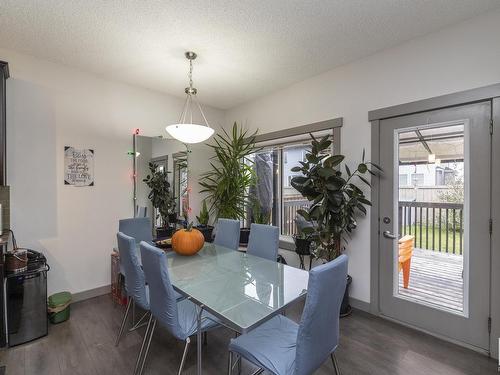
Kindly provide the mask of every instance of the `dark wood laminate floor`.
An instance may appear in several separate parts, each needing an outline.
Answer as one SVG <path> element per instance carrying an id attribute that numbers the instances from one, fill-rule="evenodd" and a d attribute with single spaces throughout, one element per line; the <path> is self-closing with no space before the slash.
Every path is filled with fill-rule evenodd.
<path id="1" fill-rule="evenodd" d="M 78 375 L 131 374 L 139 348 L 143 331 L 136 331 L 125 336 L 117 349 L 114 344 L 123 309 L 114 305 L 108 295 L 73 304 L 71 320 L 51 328 L 48 336 L 34 342 L 0 352 L 0 365 L 7 365 L 7 375 L 60 375 L 73 374 Z M 341 340 L 337 355 L 343 375 L 355 374 L 454 375 L 497 374 L 495 361 L 479 354 L 359 311 L 354 311 L 351 317 L 341 319 Z M 175 374 L 182 354 L 183 345 L 161 329 L 156 330 L 145 374 Z M 226 374 L 227 348 L 228 341 L 232 334 L 228 329 L 219 329 L 209 334 L 208 345 L 204 347 L 204 375 Z M 188 356 L 184 375 L 196 374 L 196 344 L 194 339 Z M 334 374 L 331 362 L 327 360 L 317 375 Z M 300 316 L 302 305 L 289 310 L 287 316 L 295 320 Z M 250 366 L 244 362 L 242 375 L 252 372 Z"/>

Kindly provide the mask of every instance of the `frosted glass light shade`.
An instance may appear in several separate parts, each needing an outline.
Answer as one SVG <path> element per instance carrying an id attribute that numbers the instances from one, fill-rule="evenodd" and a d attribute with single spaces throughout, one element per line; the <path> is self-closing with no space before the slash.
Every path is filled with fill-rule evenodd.
<path id="1" fill-rule="evenodd" d="M 206 140 L 212 136 L 215 131 L 211 128 L 207 126 L 193 124 L 174 124 L 166 127 L 166 131 L 173 137 L 183 143 L 193 144 L 202 142 Z"/>

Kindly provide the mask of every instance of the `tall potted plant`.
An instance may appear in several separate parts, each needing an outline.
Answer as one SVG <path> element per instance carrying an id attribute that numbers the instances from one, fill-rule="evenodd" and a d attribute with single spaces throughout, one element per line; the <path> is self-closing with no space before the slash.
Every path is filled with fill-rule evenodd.
<path id="1" fill-rule="evenodd" d="M 210 205 L 209 210 L 217 218 L 244 219 L 245 215 L 245 209 L 249 204 L 249 188 L 254 181 L 255 175 L 252 166 L 253 162 L 248 158 L 255 150 L 255 138 L 256 132 L 250 135 L 235 122 L 230 133 L 223 130 L 223 134 L 217 134 L 213 139 L 215 143 L 209 145 L 215 153 L 213 160 L 210 164 L 212 169 L 201 176 L 200 184 L 202 187 L 201 193 L 206 193 L 208 201 Z M 245 233 L 239 237 L 244 239 Z"/>
<path id="2" fill-rule="evenodd" d="M 371 162 L 365 162 L 365 152 L 363 151 L 362 161 L 353 172 L 345 163 L 344 166 L 345 174 L 340 167 L 345 157 L 341 155 L 329 155 L 327 151 L 332 144 L 327 135 L 318 141 L 311 133 L 312 142 L 310 151 L 306 155 L 306 161 L 300 162 L 301 166 L 293 167 L 292 172 L 301 172 L 303 176 L 294 176 L 291 181 L 292 186 L 311 202 L 308 210 L 298 210 L 298 214 L 313 225 L 302 230 L 306 233 L 314 234 L 311 239 L 315 242 L 314 256 L 327 262 L 331 261 L 340 255 L 343 248 L 342 243 L 346 243 L 351 234 L 357 227 L 356 218 L 360 215 L 366 215 L 366 206 L 370 206 L 371 202 L 366 198 L 364 192 L 356 185 L 360 182 L 370 187 L 370 183 L 364 175 L 368 174 L 375 175 L 377 171 L 381 171 L 380 167 Z M 349 275 L 341 314 L 348 314 L 350 310 L 348 299 L 348 287 L 352 279 Z"/>
<path id="3" fill-rule="evenodd" d="M 168 181 L 168 171 L 158 169 L 158 166 L 154 163 L 149 163 L 150 172 L 143 181 L 151 189 L 148 197 L 151 201 L 154 208 L 158 210 L 157 218 L 161 217 L 161 226 L 156 228 L 157 237 L 165 237 L 169 235 L 169 214 L 175 209 L 176 203 L 170 189 L 170 184 Z"/>

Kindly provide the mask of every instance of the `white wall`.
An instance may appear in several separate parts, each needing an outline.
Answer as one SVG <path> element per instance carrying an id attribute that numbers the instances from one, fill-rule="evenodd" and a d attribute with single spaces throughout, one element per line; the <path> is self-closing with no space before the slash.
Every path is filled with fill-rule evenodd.
<path id="1" fill-rule="evenodd" d="M 49 278 L 49 291 L 67 290 L 78 292 L 109 284 L 109 254 L 114 245 L 118 219 L 132 215 L 132 191 L 130 150 L 132 129 L 139 127 L 144 135 L 156 136 L 164 133 L 164 126 L 177 120 L 182 104 L 181 99 L 101 79 L 96 76 L 0 48 L 0 59 L 9 62 L 12 77 L 8 81 L 8 177 L 12 192 L 12 223 L 20 244 L 45 251 L 53 268 Z M 363 148 L 370 152 L 370 130 L 366 112 L 374 109 L 500 82 L 500 42 L 500 12 L 497 11 L 404 44 L 304 81 L 226 112 L 205 108 L 212 125 L 225 123 L 229 127 L 235 119 L 262 133 L 342 116 L 345 124 L 342 132 L 342 151 L 352 163 L 359 159 Z M 350 243 L 350 272 L 353 276 L 352 297 L 369 302 L 370 284 L 369 219 L 359 221 L 359 228 Z M 96 185 L 92 188 L 74 188 L 63 185 L 63 149 L 65 145 L 94 148 L 96 152 Z M 191 199 L 192 216 L 198 213 L 200 201 L 198 176 L 208 168 L 210 151 L 204 144 L 191 147 L 189 183 L 192 191 Z"/>
<path id="2" fill-rule="evenodd" d="M 340 67 L 233 109 L 226 112 L 226 126 L 230 126 L 234 120 L 243 122 L 251 129 L 258 129 L 263 133 L 338 117 L 344 117 L 341 150 L 353 165 L 360 159 L 363 147 L 370 153 L 370 126 L 367 120 L 367 111 L 500 82 L 500 12 L 496 11 L 473 19 L 442 31 L 419 38 L 394 48 L 383 51 L 363 60 Z M 355 299 L 370 302 L 370 224 L 367 218 L 359 220 L 359 226 L 354 237 L 349 244 L 349 272 L 354 278 L 351 294 Z"/>
<path id="3" fill-rule="evenodd" d="M 7 82 L 8 183 L 11 187 L 11 222 L 19 244 L 45 253 L 52 268 L 49 274 L 49 293 L 64 290 L 79 292 L 110 284 L 110 253 L 115 245 L 118 220 L 133 215 L 132 190 L 132 161 L 127 152 L 132 149 L 132 130 L 139 127 L 146 136 L 164 134 L 164 125 L 175 122 L 182 109 L 183 100 L 122 84 L 111 82 L 83 72 L 9 51 L 0 49 L 0 60 L 8 61 L 11 77 Z M 82 188 L 63 186 L 63 153 L 65 145 L 95 149 L 95 186 Z M 223 121 L 223 113 L 206 107 L 207 116 L 215 126 Z M 206 159 L 208 155 L 199 155 L 195 158 Z"/>

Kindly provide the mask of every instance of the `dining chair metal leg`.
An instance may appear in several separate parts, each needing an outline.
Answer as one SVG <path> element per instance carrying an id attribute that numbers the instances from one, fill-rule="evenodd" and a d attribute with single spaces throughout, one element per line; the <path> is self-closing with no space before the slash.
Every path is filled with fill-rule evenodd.
<path id="1" fill-rule="evenodd" d="M 339 366 L 336 357 L 334 353 L 331 353 L 331 357 L 333 365 L 336 375 L 341 375 L 340 367 Z"/>
<path id="2" fill-rule="evenodd" d="M 152 326 L 148 340 L 148 344 L 147 344 L 145 352 L 143 358 L 140 370 L 139 375 L 142 375 L 144 370 L 145 364 L 149 351 L 151 343 L 152 338 L 154 333 L 157 321 L 157 320 L 153 318 Z"/>
<path id="3" fill-rule="evenodd" d="M 134 300 L 132 300 L 132 325 L 135 325 L 136 313 L 136 305 Z"/>
<path id="4" fill-rule="evenodd" d="M 126 310 L 123 317 L 119 332 L 117 338 L 115 342 L 115 346 L 118 346 L 120 340 L 122 335 L 125 328 L 126 323 L 131 306 L 132 302 L 132 298 L 129 298 L 127 305 Z"/>
<path id="5" fill-rule="evenodd" d="M 261 368 L 259 369 L 258 369 L 251 374 L 252 375 L 259 375 L 263 373 L 264 371 L 265 370 Z"/>
<path id="6" fill-rule="evenodd" d="M 228 371 L 227 375 L 231 375 L 232 373 L 232 352 L 230 351 L 227 353 L 229 354 L 228 357 Z"/>
<path id="7" fill-rule="evenodd" d="M 190 342 L 190 338 L 188 337 L 185 342 L 185 346 L 181 362 L 178 373 L 178 375 L 181 375 L 185 362 L 186 357 L 187 355 L 188 349 Z"/>
<path id="8" fill-rule="evenodd" d="M 146 330 L 144 334 L 144 338 L 143 338 L 139 354 L 138 355 L 136 363 L 134 370 L 134 374 L 136 374 L 139 368 L 142 356 L 145 346 L 146 342 L 147 342 L 151 325 L 153 318 L 152 314 L 150 314 Z"/>

